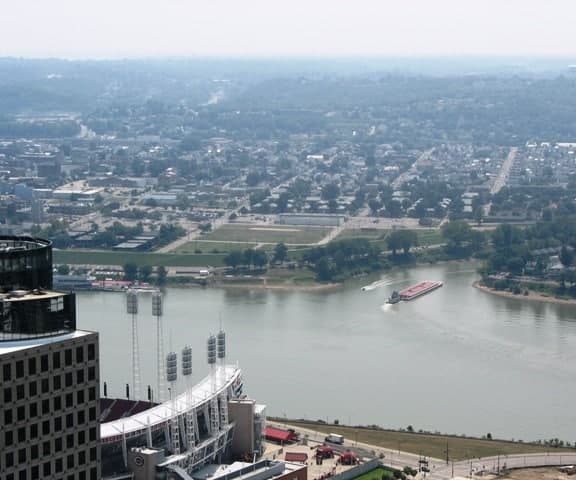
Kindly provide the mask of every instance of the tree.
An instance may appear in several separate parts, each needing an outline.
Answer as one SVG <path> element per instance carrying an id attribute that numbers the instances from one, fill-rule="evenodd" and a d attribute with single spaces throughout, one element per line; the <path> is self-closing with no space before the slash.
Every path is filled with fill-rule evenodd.
<path id="1" fill-rule="evenodd" d="M 288 249 L 284 243 L 282 242 L 281 242 L 277 244 L 276 245 L 274 250 L 273 261 L 277 262 L 282 263 L 286 260 L 287 256 Z"/>
<path id="2" fill-rule="evenodd" d="M 457 249 L 462 247 L 463 243 L 469 241 L 471 237 L 471 229 L 468 223 L 464 221 L 453 221 L 446 223 L 442 226 L 441 231 L 442 237 L 447 241 L 449 249 Z"/>
<path id="3" fill-rule="evenodd" d="M 127 262 L 129 263 L 124 264 L 123 268 L 124 270 L 124 279 L 128 281 L 135 281 L 137 277 L 138 271 L 138 267 L 135 263 L 131 262 Z"/>
<path id="4" fill-rule="evenodd" d="M 573 255 L 572 250 L 568 249 L 566 245 L 563 245 L 560 252 L 559 257 L 559 259 L 562 264 L 565 268 L 569 267 L 573 262 Z"/>
<path id="5" fill-rule="evenodd" d="M 398 250 L 402 248 L 404 255 L 408 255 L 410 248 L 417 245 L 418 241 L 417 235 L 415 231 L 409 230 L 393 230 L 386 238 L 388 249 L 392 250 L 393 256 L 396 256 Z"/>
<path id="6" fill-rule="evenodd" d="M 69 275 L 70 271 L 70 269 L 69 265 L 65 264 L 61 264 L 63 265 L 59 265 L 57 269 L 57 273 L 60 275 Z"/>
<path id="7" fill-rule="evenodd" d="M 253 250 L 252 258 L 252 262 L 257 269 L 263 269 L 268 263 L 268 257 L 265 251 L 258 249 L 254 249 L 256 250 Z"/>
<path id="8" fill-rule="evenodd" d="M 157 267 L 156 271 L 157 275 L 157 284 L 160 286 L 165 285 L 167 277 L 167 269 L 162 265 Z"/>
<path id="9" fill-rule="evenodd" d="M 144 282 L 148 282 L 152 273 L 153 269 L 150 265 L 145 265 L 139 268 L 139 279 Z"/>
<path id="10" fill-rule="evenodd" d="M 337 199 L 340 194 L 340 188 L 334 183 L 330 183 L 323 186 L 321 192 L 321 198 L 326 201 L 333 200 Z"/>
<path id="11" fill-rule="evenodd" d="M 225 256 L 223 262 L 224 260 L 225 266 L 226 265 L 236 270 L 237 267 L 243 263 L 243 253 L 239 250 L 232 250 Z"/>

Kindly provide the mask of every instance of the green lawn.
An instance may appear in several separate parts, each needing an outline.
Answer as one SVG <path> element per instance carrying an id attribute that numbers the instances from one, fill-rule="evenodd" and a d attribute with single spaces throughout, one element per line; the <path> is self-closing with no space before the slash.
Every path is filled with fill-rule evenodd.
<path id="1" fill-rule="evenodd" d="M 347 439 L 391 449 L 411 452 L 415 454 L 445 459 L 447 445 L 449 458 L 456 461 L 466 459 L 496 455 L 500 455 L 554 451 L 563 451 L 559 449 L 552 449 L 542 446 L 523 443 L 453 436 L 380 430 L 295 421 L 288 421 L 288 423 L 324 433 L 335 433 L 343 435 Z M 565 449 L 564 451 L 574 452 L 574 449 Z"/>
<path id="2" fill-rule="evenodd" d="M 54 263 L 60 264 L 83 265 L 123 265 L 129 262 L 135 263 L 139 266 L 147 265 L 154 266 L 209 266 L 222 266 L 223 262 L 224 254 L 193 254 L 189 255 L 181 254 L 134 252 L 97 251 L 79 250 L 53 250 L 53 257 Z"/>
<path id="3" fill-rule="evenodd" d="M 384 477 L 389 478 L 393 478 L 393 474 L 390 470 L 386 470 L 382 468 L 377 468 L 364 474 L 354 478 L 354 480 L 382 480 Z"/>
<path id="4" fill-rule="evenodd" d="M 380 245 L 383 250 L 387 249 L 385 238 L 392 230 L 388 229 L 365 228 L 361 229 L 344 229 L 336 239 L 339 240 L 353 238 L 365 238 L 371 241 L 375 241 Z M 439 229 L 416 229 L 419 245 L 424 246 L 444 243 L 441 233 Z"/>
<path id="5" fill-rule="evenodd" d="M 243 250 L 255 247 L 257 243 L 245 242 L 227 242 L 211 241 L 195 240 L 187 243 L 170 252 L 176 254 L 194 254 L 198 249 L 203 253 L 226 253 L 235 250 Z"/>
<path id="6" fill-rule="evenodd" d="M 270 243 L 275 244 L 281 242 L 289 244 L 311 244 L 316 243 L 322 239 L 330 230 L 330 228 L 301 226 L 264 226 L 224 225 L 215 231 L 203 236 L 202 240 L 211 240 L 225 242 L 241 242 Z"/>

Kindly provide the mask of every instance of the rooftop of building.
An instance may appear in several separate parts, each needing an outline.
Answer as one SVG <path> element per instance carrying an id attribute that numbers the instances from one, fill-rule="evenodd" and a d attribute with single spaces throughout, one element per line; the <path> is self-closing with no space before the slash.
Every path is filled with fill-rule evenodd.
<path id="1" fill-rule="evenodd" d="M 80 330 L 74 330 L 74 331 L 57 335 L 27 339 L 21 339 L 13 341 L 6 341 L 0 342 L 0 355 L 12 353 L 19 351 L 56 343 L 71 339 L 80 338 L 95 332 Z"/>

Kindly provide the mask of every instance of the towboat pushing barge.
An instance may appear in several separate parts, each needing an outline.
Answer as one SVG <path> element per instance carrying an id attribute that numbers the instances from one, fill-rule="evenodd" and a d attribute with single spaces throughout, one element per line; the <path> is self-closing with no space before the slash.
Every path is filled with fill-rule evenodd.
<path id="1" fill-rule="evenodd" d="M 434 281 L 426 280 L 428 281 L 423 281 L 409 287 L 398 292 L 394 291 L 391 296 L 388 300 L 387 303 L 393 304 L 402 301 L 409 301 L 432 291 L 443 286 L 443 282 L 439 281 Z"/>

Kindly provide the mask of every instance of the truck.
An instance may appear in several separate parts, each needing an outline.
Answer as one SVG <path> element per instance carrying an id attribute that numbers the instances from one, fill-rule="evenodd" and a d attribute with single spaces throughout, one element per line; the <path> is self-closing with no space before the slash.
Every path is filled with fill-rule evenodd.
<path id="1" fill-rule="evenodd" d="M 325 438 L 325 442 L 331 443 L 338 444 L 342 445 L 344 442 L 344 438 L 342 435 L 338 434 L 331 433 L 326 437 Z"/>

